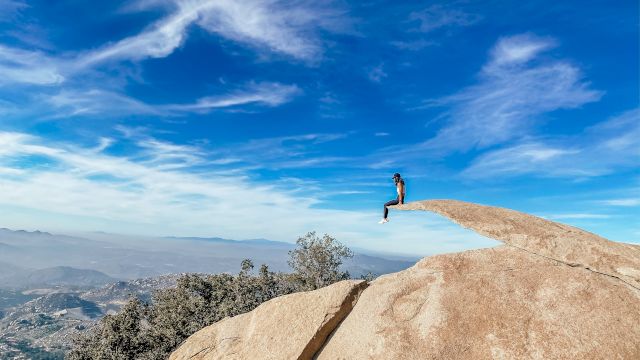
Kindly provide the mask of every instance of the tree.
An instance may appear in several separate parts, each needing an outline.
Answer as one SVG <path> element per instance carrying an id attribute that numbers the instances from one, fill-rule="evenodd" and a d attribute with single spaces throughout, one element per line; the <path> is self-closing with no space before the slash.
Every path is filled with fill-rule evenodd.
<path id="1" fill-rule="evenodd" d="M 83 336 L 76 339 L 74 348 L 66 355 L 66 359 L 79 360 L 108 359 L 138 359 L 143 354 L 150 349 L 145 327 L 147 323 L 147 306 L 135 298 L 131 298 L 118 314 L 105 316 L 97 326 Z"/>
<path id="2" fill-rule="evenodd" d="M 226 317 L 231 317 L 253 310 L 262 303 L 276 297 L 304 290 L 316 289 L 347 278 L 349 274 L 340 270 L 343 259 L 353 256 L 351 251 L 329 235 L 319 238 L 314 231 L 297 240 L 297 248 L 289 252 L 290 257 L 289 264 L 294 270 L 293 274 L 272 272 L 266 265 L 262 265 L 255 275 L 252 260 L 242 260 L 240 272 L 236 275 L 223 273 L 210 275 L 188 274 L 180 277 L 176 287 L 155 291 L 150 304 L 145 304 L 135 298 L 130 300 L 118 314 L 104 317 L 97 325 L 75 339 L 73 348 L 67 355 L 67 359 L 76 360 L 146 360 L 165 359 L 188 337 L 197 331 Z"/>
<path id="3" fill-rule="evenodd" d="M 67 359 L 73 360 L 116 359 L 128 360 L 133 359 L 143 360 L 164 359 L 188 337 L 197 331 L 226 317 L 232 317 L 252 310 L 263 302 L 279 296 L 299 291 L 289 275 L 271 272 L 266 265 L 262 265 L 257 276 L 252 274 L 253 264 L 249 259 L 242 261 L 240 272 L 234 276 L 226 273 L 209 275 L 187 274 L 179 278 L 176 287 L 155 291 L 151 304 L 143 304 L 137 299 L 131 299 L 118 314 L 104 317 L 97 325 L 85 333 L 75 338 L 73 348 L 67 355 Z"/>
<path id="4" fill-rule="evenodd" d="M 323 287 L 341 280 L 349 279 L 349 273 L 340 269 L 344 259 L 353 257 L 353 252 L 334 238 L 326 234 L 321 238 L 314 232 L 309 232 L 305 236 L 298 238 L 296 242 L 297 248 L 288 252 L 290 257 L 288 263 L 302 283 L 303 290 L 311 290 Z"/>

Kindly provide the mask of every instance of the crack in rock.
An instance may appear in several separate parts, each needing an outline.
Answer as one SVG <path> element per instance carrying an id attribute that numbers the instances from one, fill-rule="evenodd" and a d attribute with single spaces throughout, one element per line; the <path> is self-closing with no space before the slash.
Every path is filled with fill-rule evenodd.
<path id="1" fill-rule="evenodd" d="M 425 200 L 389 207 L 398 210 L 420 210 L 433 212 L 448 218 L 452 221 L 479 234 L 504 243 L 505 245 L 573 267 L 579 267 L 603 275 L 617 279 L 635 289 L 640 291 L 640 246 L 614 242 L 578 228 L 551 221 L 510 209 L 481 205 L 455 200 Z"/>

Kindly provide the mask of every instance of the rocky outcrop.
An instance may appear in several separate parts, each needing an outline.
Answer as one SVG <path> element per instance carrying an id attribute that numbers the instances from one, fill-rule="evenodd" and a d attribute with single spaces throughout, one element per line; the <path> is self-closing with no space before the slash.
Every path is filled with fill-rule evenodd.
<path id="1" fill-rule="evenodd" d="M 616 279 L 581 268 L 575 268 L 510 247 L 502 247 L 432 257 L 422 260 L 411 269 L 376 279 L 360 297 L 356 306 L 326 344 L 317 359 L 592 359 L 640 359 L 640 292 Z"/>
<path id="2" fill-rule="evenodd" d="M 640 258 L 640 246 L 614 242 L 572 226 L 554 222 L 513 210 L 453 200 L 430 200 L 410 203 L 394 207 L 399 210 L 422 210 L 435 212 L 455 222 L 480 234 L 502 242 L 508 245 L 573 266 L 586 268 L 600 273 L 618 278 L 640 290 L 640 269 L 638 265 Z"/>
<path id="3" fill-rule="evenodd" d="M 313 357 L 320 359 L 640 359 L 640 246 L 613 242 L 579 229 L 511 210 L 449 200 L 431 200 L 400 205 L 395 209 L 433 211 L 481 234 L 503 242 L 502 246 L 425 258 L 409 269 L 377 278 L 358 296 L 340 283 L 312 292 L 283 297 L 279 306 L 292 309 L 279 312 L 267 302 L 250 313 L 223 321 L 191 337 L 171 358 L 185 359 L 201 350 L 186 346 L 195 337 L 197 343 L 215 348 L 211 356 L 194 358 L 249 358 L 309 359 Z M 316 293 L 325 299 L 334 293 L 338 304 L 341 296 L 349 303 L 357 302 L 326 340 L 314 342 L 314 351 L 301 352 L 318 328 L 316 316 L 322 317 L 315 304 L 328 304 L 314 297 Z M 224 343 L 230 336 L 241 339 L 232 347 L 225 348 Z M 260 331 L 254 330 L 255 324 L 261 324 Z"/>
<path id="4" fill-rule="evenodd" d="M 361 292 L 368 284 L 363 280 L 348 280 L 314 291 L 291 294 L 273 299 L 262 304 L 253 311 L 232 318 L 228 318 L 201 330 L 187 339 L 170 357 L 171 360 L 206 359 L 311 359 L 325 342 L 329 335 L 351 310 Z"/>

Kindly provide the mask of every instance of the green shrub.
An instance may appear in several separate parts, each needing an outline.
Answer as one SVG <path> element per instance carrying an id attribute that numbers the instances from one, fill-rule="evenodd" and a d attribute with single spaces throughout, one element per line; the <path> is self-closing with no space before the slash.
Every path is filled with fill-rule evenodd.
<path id="1" fill-rule="evenodd" d="M 262 303 L 279 296 L 305 290 L 314 289 L 348 278 L 348 273 L 339 270 L 343 258 L 353 256 L 350 250 L 328 235 L 318 238 L 313 231 L 298 239 L 296 249 L 289 252 L 290 257 L 289 264 L 294 270 L 293 274 L 272 272 L 263 263 L 256 275 L 252 275 L 253 263 L 247 259 L 242 262 L 240 272 L 236 275 L 224 274 L 201 275 L 188 273 L 179 279 L 176 287 L 155 292 L 149 305 L 133 297 L 118 314 L 105 316 L 100 323 L 75 339 L 73 348 L 65 357 L 70 360 L 164 359 L 188 337 L 195 332 L 224 318 L 238 315 L 253 310 Z"/>

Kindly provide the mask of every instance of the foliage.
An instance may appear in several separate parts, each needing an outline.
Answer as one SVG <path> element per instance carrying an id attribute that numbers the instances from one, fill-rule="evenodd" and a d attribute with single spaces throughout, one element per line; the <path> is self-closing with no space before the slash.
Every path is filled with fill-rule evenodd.
<path id="1" fill-rule="evenodd" d="M 9 347 L 5 339 L 0 338 L 0 343 L 4 343 L 3 347 L 11 349 L 5 353 L 0 352 L 0 360 L 18 359 L 27 358 L 31 360 L 60 360 L 64 359 L 64 352 L 61 350 L 46 350 L 40 347 L 33 345 L 29 340 L 22 340 L 11 342 Z"/>
<path id="2" fill-rule="evenodd" d="M 317 236 L 315 232 L 309 232 L 304 236 L 297 239 L 297 248 L 288 252 L 290 256 L 289 264 L 302 283 L 303 288 L 307 290 L 317 289 L 336 282 L 342 280 L 349 278 L 349 273 L 340 270 L 343 259 L 352 257 L 354 255 L 350 249 L 343 245 L 334 238 L 326 234 L 321 238 Z"/>
<path id="3" fill-rule="evenodd" d="M 253 275 L 254 264 L 249 260 L 244 260 L 241 265 L 241 271 L 236 275 L 222 273 L 209 275 L 187 274 L 178 279 L 177 287 L 158 291 L 154 294 L 151 304 L 146 304 L 134 298 L 129 301 L 118 314 L 105 316 L 98 325 L 76 338 L 73 349 L 66 355 L 69 360 L 85 360 L 138 359 L 143 360 L 164 359 L 188 337 L 195 332 L 224 318 L 238 315 L 252 310 L 264 302 L 279 296 L 299 291 L 325 286 L 348 277 L 348 273 L 339 271 L 342 258 L 352 256 L 351 251 L 327 234 L 321 240 L 312 232 L 297 240 L 297 248 L 290 252 L 290 265 L 295 270 L 293 274 L 271 272 L 265 264 Z"/>

